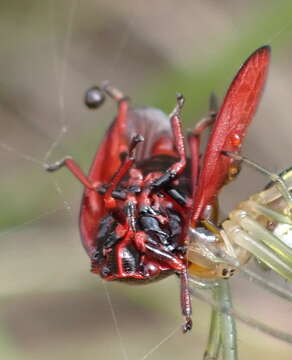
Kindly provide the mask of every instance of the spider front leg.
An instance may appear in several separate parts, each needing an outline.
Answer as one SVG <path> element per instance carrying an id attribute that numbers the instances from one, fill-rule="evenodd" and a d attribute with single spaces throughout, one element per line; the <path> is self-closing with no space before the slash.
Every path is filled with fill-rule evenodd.
<path id="1" fill-rule="evenodd" d="M 221 336 L 220 325 L 220 311 L 214 308 L 212 309 L 210 325 L 208 341 L 204 355 L 203 360 L 215 360 L 218 358 L 221 345 Z M 219 302 L 218 301 L 215 294 L 216 290 L 216 287 L 214 290 L 214 297 L 216 302 Z"/>
<path id="2" fill-rule="evenodd" d="M 175 146 L 177 151 L 179 155 L 179 161 L 175 163 L 167 169 L 164 175 L 152 182 L 151 187 L 153 189 L 158 189 L 168 184 L 183 172 L 186 166 L 186 156 L 184 144 L 184 139 L 182 131 L 180 115 L 182 108 L 184 104 L 184 98 L 181 94 L 177 94 L 177 104 L 173 111 L 170 115 L 170 119 L 172 127 L 172 131 L 173 133 Z"/>
<path id="3" fill-rule="evenodd" d="M 232 315 L 232 304 L 230 288 L 228 280 L 219 280 L 219 284 L 217 288 L 215 288 L 215 298 L 216 298 L 220 313 L 219 317 L 220 331 L 220 337 L 222 349 L 222 358 L 225 360 L 237 360 L 237 343 L 236 341 L 237 337 L 236 324 L 234 319 Z"/>
<path id="4" fill-rule="evenodd" d="M 222 154 L 240 162 L 243 162 L 251 167 L 255 169 L 264 175 L 269 177 L 271 182 L 275 183 L 281 193 L 288 203 L 292 204 L 292 196 L 289 191 L 285 182 L 281 176 L 277 174 L 273 173 L 256 163 L 247 158 L 240 155 L 236 153 L 229 151 L 222 151 Z"/>
<path id="5" fill-rule="evenodd" d="M 236 210 L 230 214 L 230 220 L 223 222 L 222 226 L 226 234 L 231 241 L 248 251 L 284 278 L 292 282 L 292 249 L 288 246 L 280 239 L 254 219 L 244 210 Z"/>
<path id="6" fill-rule="evenodd" d="M 278 175 L 272 173 L 251 161 L 236 154 L 225 151 L 226 155 L 246 163 L 250 165 L 266 175 L 273 181 L 274 185 L 270 185 L 266 190 L 254 195 L 248 200 L 240 204 L 236 210 L 232 211 L 229 215 L 229 220 L 223 222 L 222 226 L 227 237 L 234 243 L 247 250 L 270 268 L 292 282 L 292 220 L 291 213 L 292 203 L 290 191 L 291 187 L 286 184 L 291 180 L 292 171 L 288 170 L 282 174 Z"/>
<path id="7" fill-rule="evenodd" d="M 232 303 L 229 282 L 225 280 L 219 280 L 217 284 L 213 288 L 213 295 L 215 306 L 212 311 L 208 342 L 203 360 L 216 360 L 219 356 L 221 348 L 222 350 L 222 360 L 237 360 L 237 344 L 236 339 L 237 337 L 236 324 L 231 314 L 232 312 Z"/>

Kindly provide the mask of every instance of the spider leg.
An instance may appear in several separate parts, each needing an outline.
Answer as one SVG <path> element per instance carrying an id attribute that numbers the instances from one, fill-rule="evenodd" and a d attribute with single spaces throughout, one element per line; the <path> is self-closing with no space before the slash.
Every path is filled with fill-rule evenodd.
<path id="1" fill-rule="evenodd" d="M 236 210 L 230 213 L 230 220 L 234 223 L 240 225 L 241 229 L 242 229 L 256 241 L 259 241 L 265 245 L 269 249 L 283 260 L 287 265 L 292 267 L 292 251 L 291 247 L 283 240 L 277 235 L 273 232 L 268 230 L 255 219 L 254 220 L 250 214 L 244 209 L 242 210 Z M 269 211 L 270 209 L 267 208 L 267 212 L 270 218 L 275 214 L 275 219 L 278 219 L 277 212 Z M 291 235 L 291 225 L 290 227 L 290 237 Z M 285 226 L 290 224 L 284 223 Z"/>
<path id="2" fill-rule="evenodd" d="M 266 290 L 290 302 L 292 302 L 292 294 L 290 290 L 288 289 L 278 285 L 278 284 L 274 283 L 274 281 L 270 280 L 265 277 L 260 275 L 249 269 L 243 266 L 240 266 L 239 269 L 241 274 L 245 276 L 247 279 L 256 284 L 257 284 Z"/>
<path id="3" fill-rule="evenodd" d="M 240 312 L 239 311 L 222 306 L 217 302 L 216 302 L 207 295 L 200 291 L 200 292 L 197 291 L 192 293 L 193 296 L 204 302 L 208 304 L 219 311 L 230 315 L 237 319 L 243 323 L 268 335 L 292 345 L 292 335 L 286 332 L 279 330 L 273 328 L 255 319 L 256 318 L 249 317 Z M 227 280 L 222 280 L 225 281 Z"/>
<path id="4" fill-rule="evenodd" d="M 208 341 L 204 355 L 203 360 L 215 360 L 218 358 L 221 345 L 221 340 L 220 315 L 220 311 L 214 308 L 212 308 L 211 319 L 209 331 Z M 214 298 L 215 296 L 215 290 L 214 292 Z"/>
<path id="5" fill-rule="evenodd" d="M 258 164 L 236 153 L 228 151 L 222 151 L 222 155 L 223 154 L 233 159 L 244 163 L 256 169 L 263 174 L 269 177 L 272 182 L 276 183 L 278 189 L 283 196 L 288 202 L 292 202 L 292 195 L 291 195 L 285 182 L 281 176 L 277 174 L 271 172 L 266 169 Z"/>
<path id="6" fill-rule="evenodd" d="M 240 273 L 253 282 L 257 284 L 263 288 L 284 299 L 288 301 L 292 301 L 292 293 L 288 290 L 279 285 L 274 283 L 274 282 L 267 279 L 244 266 L 240 265 L 238 259 L 228 255 L 224 251 L 214 249 L 213 253 L 217 253 L 218 258 L 225 263 L 231 265 L 231 266 L 240 270 Z M 195 284 L 196 287 L 204 289 L 208 289 L 216 286 L 216 282 L 213 284 L 208 282 L 207 284 L 205 281 L 200 281 L 191 277 L 190 279 L 191 283 Z M 212 248 L 210 245 L 207 247 L 210 247 L 212 252 Z M 216 261 L 216 258 L 213 260 Z"/>
<path id="7" fill-rule="evenodd" d="M 217 360 L 221 349 L 222 349 L 222 360 L 237 360 L 237 342 L 236 325 L 233 316 L 235 313 L 232 306 L 231 295 L 229 285 L 229 281 L 221 279 L 212 284 L 207 283 L 205 289 L 211 289 L 213 294 L 213 300 L 207 300 L 208 303 L 212 305 L 212 310 L 208 341 L 204 355 L 204 360 Z M 199 292 L 193 290 L 192 295 L 205 300 L 207 298 Z M 202 288 L 201 284 L 199 287 Z M 195 286 L 197 285 L 195 281 Z"/>
<path id="8" fill-rule="evenodd" d="M 165 174 L 159 178 L 153 181 L 151 185 L 150 185 L 152 189 L 157 189 L 162 187 L 168 184 L 183 172 L 186 166 L 186 156 L 184 144 L 184 139 L 182 131 L 180 115 L 182 108 L 184 104 L 184 98 L 181 94 L 177 94 L 177 104 L 174 109 L 170 116 L 175 145 L 180 158 L 178 162 L 176 162 L 166 170 Z"/>
<path id="9" fill-rule="evenodd" d="M 248 200 L 241 203 L 235 211 L 231 212 L 229 220 L 223 222 L 221 236 L 227 238 L 254 255 L 259 260 L 270 269 L 272 269 L 286 279 L 292 279 L 292 271 L 291 267 L 292 261 L 292 241 L 291 237 L 292 231 L 291 204 L 291 202 L 286 202 L 276 185 L 271 185 L 261 192 L 254 195 Z M 292 294 L 286 289 L 245 267 L 240 265 L 246 261 L 235 264 L 234 259 L 225 255 L 225 261 L 238 268 L 242 274 L 267 290 L 289 301 L 292 301 Z M 287 169 L 280 175 L 284 180 L 288 190 L 291 190 L 291 169 Z"/>
<path id="10" fill-rule="evenodd" d="M 231 215 L 229 220 L 223 222 L 222 226 L 225 232 L 231 241 L 248 251 L 284 278 L 292 281 L 292 260 L 291 249 L 283 243 L 280 239 L 275 236 L 256 221 L 247 216 L 246 212 L 240 211 L 234 211 Z"/>
<path id="11" fill-rule="evenodd" d="M 230 290 L 229 281 L 223 280 L 219 280 L 219 286 L 214 289 L 216 299 L 220 307 L 226 309 L 226 312 L 220 312 L 220 336 L 222 347 L 222 358 L 225 360 L 237 360 L 237 337 L 236 324 L 234 319 L 230 312 L 232 312 L 232 305 L 231 294 Z"/>

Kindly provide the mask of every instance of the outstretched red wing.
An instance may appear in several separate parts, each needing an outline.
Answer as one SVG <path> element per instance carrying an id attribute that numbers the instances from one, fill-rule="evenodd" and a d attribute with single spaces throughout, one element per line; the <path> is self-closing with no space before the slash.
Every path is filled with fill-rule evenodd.
<path id="1" fill-rule="evenodd" d="M 216 118 L 205 153 L 201 172 L 199 178 L 197 190 L 194 195 L 193 204 L 192 223 L 195 224 L 199 219 L 206 205 L 211 202 L 225 182 L 228 175 L 229 169 L 233 160 L 221 154 L 223 150 L 235 152 L 239 152 L 248 126 L 250 123 L 255 112 L 265 83 L 270 56 L 270 46 L 265 46 L 256 50 L 246 61 L 242 66 L 231 84 Z"/>
<path id="2" fill-rule="evenodd" d="M 121 165 L 120 156 L 122 152 L 128 151 L 130 143 L 134 135 L 141 134 L 146 140 L 137 146 L 136 159 L 141 160 L 162 152 L 178 156 L 174 148 L 172 134 L 169 119 L 164 113 L 159 110 L 151 108 L 128 108 L 128 104 L 125 102 L 120 105 L 119 113 L 116 119 L 112 123 L 96 153 L 88 177 L 93 183 L 101 184 L 109 184 L 113 176 Z M 83 244 L 90 257 L 96 249 L 96 237 L 100 221 L 106 213 L 103 196 L 90 190 L 85 189 L 80 211 L 80 231 Z"/>

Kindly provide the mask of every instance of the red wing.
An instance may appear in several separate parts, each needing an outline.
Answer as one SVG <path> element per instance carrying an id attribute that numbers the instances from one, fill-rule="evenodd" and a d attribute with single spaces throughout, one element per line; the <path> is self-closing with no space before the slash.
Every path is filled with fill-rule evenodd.
<path id="1" fill-rule="evenodd" d="M 130 141 L 133 135 L 139 134 L 144 137 L 144 141 L 138 145 L 135 154 L 136 161 L 147 159 L 154 155 L 160 155 L 162 154 L 177 157 L 178 155 L 175 149 L 170 121 L 168 116 L 164 113 L 161 110 L 149 107 L 139 107 L 135 108 L 131 108 L 129 112 L 128 121 L 128 140 Z"/>
<path id="2" fill-rule="evenodd" d="M 121 164 L 120 159 L 120 153 L 128 151 L 129 145 L 133 137 L 138 134 L 142 135 L 146 140 L 137 146 L 137 160 L 142 160 L 150 157 L 159 149 L 174 153 L 172 136 L 170 123 L 168 118 L 162 111 L 151 108 L 127 108 L 127 103 L 119 104 L 126 107 L 120 110 L 118 115 L 111 125 L 97 151 L 88 176 L 91 181 L 101 185 L 110 183 L 113 176 L 119 168 Z M 103 196 L 97 193 L 85 189 L 80 211 L 80 231 L 83 244 L 90 257 L 96 249 L 96 237 L 100 220 L 106 213 L 104 206 Z M 124 111 L 124 115 L 122 122 L 120 117 L 121 111 Z"/>
<path id="3" fill-rule="evenodd" d="M 235 152 L 239 152 L 248 126 L 250 123 L 255 112 L 265 83 L 270 56 L 270 46 L 265 46 L 256 50 L 246 61 L 242 66 L 231 84 L 216 118 L 205 153 L 201 172 L 196 193 L 194 195 L 193 204 L 192 223 L 196 224 L 207 204 L 212 201 L 226 180 L 230 166 L 233 160 L 221 154 L 223 150 Z"/>

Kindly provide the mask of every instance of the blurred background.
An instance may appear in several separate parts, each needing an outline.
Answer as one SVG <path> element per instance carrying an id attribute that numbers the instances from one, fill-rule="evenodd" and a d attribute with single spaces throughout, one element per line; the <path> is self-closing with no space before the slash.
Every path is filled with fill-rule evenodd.
<path id="1" fill-rule="evenodd" d="M 79 240 L 78 215 L 82 186 L 65 170 L 51 175 L 43 172 L 42 163 L 55 161 L 68 154 L 72 155 L 87 172 L 99 142 L 116 111 L 116 105 L 109 101 L 97 112 L 88 111 L 83 105 L 84 90 L 107 79 L 131 96 L 132 104 L 157 106 L 169 114 L 174 105 L 176 91 L 185 94 L 184 127 L 191 128 L 207 112 L 209 94 L 213 89 L 221 98 L 240 65 L 253 50 L 267 43 L 272 46 L 272 59 L 269 77 L 264 96 L 245 143 L 244 155 L 275 172 L 291 165 L 292 61 L 292 3 L 288 0 L 203 1 L 185 0 L 180 2 L 172 0 L 149 1 L 79 0 L 4 1 L 0 3 L 0 103 L 1 211 L 0 292 L 1 296 L 0 357 L 7 360 L 32 359 L 69 359 L 106 358 L 112 360 L 202 358 L 207 338 L 210 309 L 208 304 L 194 299 L 194 328 L 191 334 L 182 337 L 179 327 L 181 323 L 178 284 L 174 277 L 149 286 L 139 287 L 109 283 L 104 285 L 98 277 L 90 274 L 88 259 Z M 291 305 L 237 275 L 232 281 L 235 308 L 278 329 L 292 333 Z M 238 322 L 238 340 L 240 359 L 291 359 L 292 347 Z M 227 214 L 237 203 L 263 187 L 267 180 L 253 170 L 244 168 L 238 180 L 223 190 L 221 198 L 222 211 Z M 269 273 L 264 273 L 268 279 L 287 286 Z"/>

